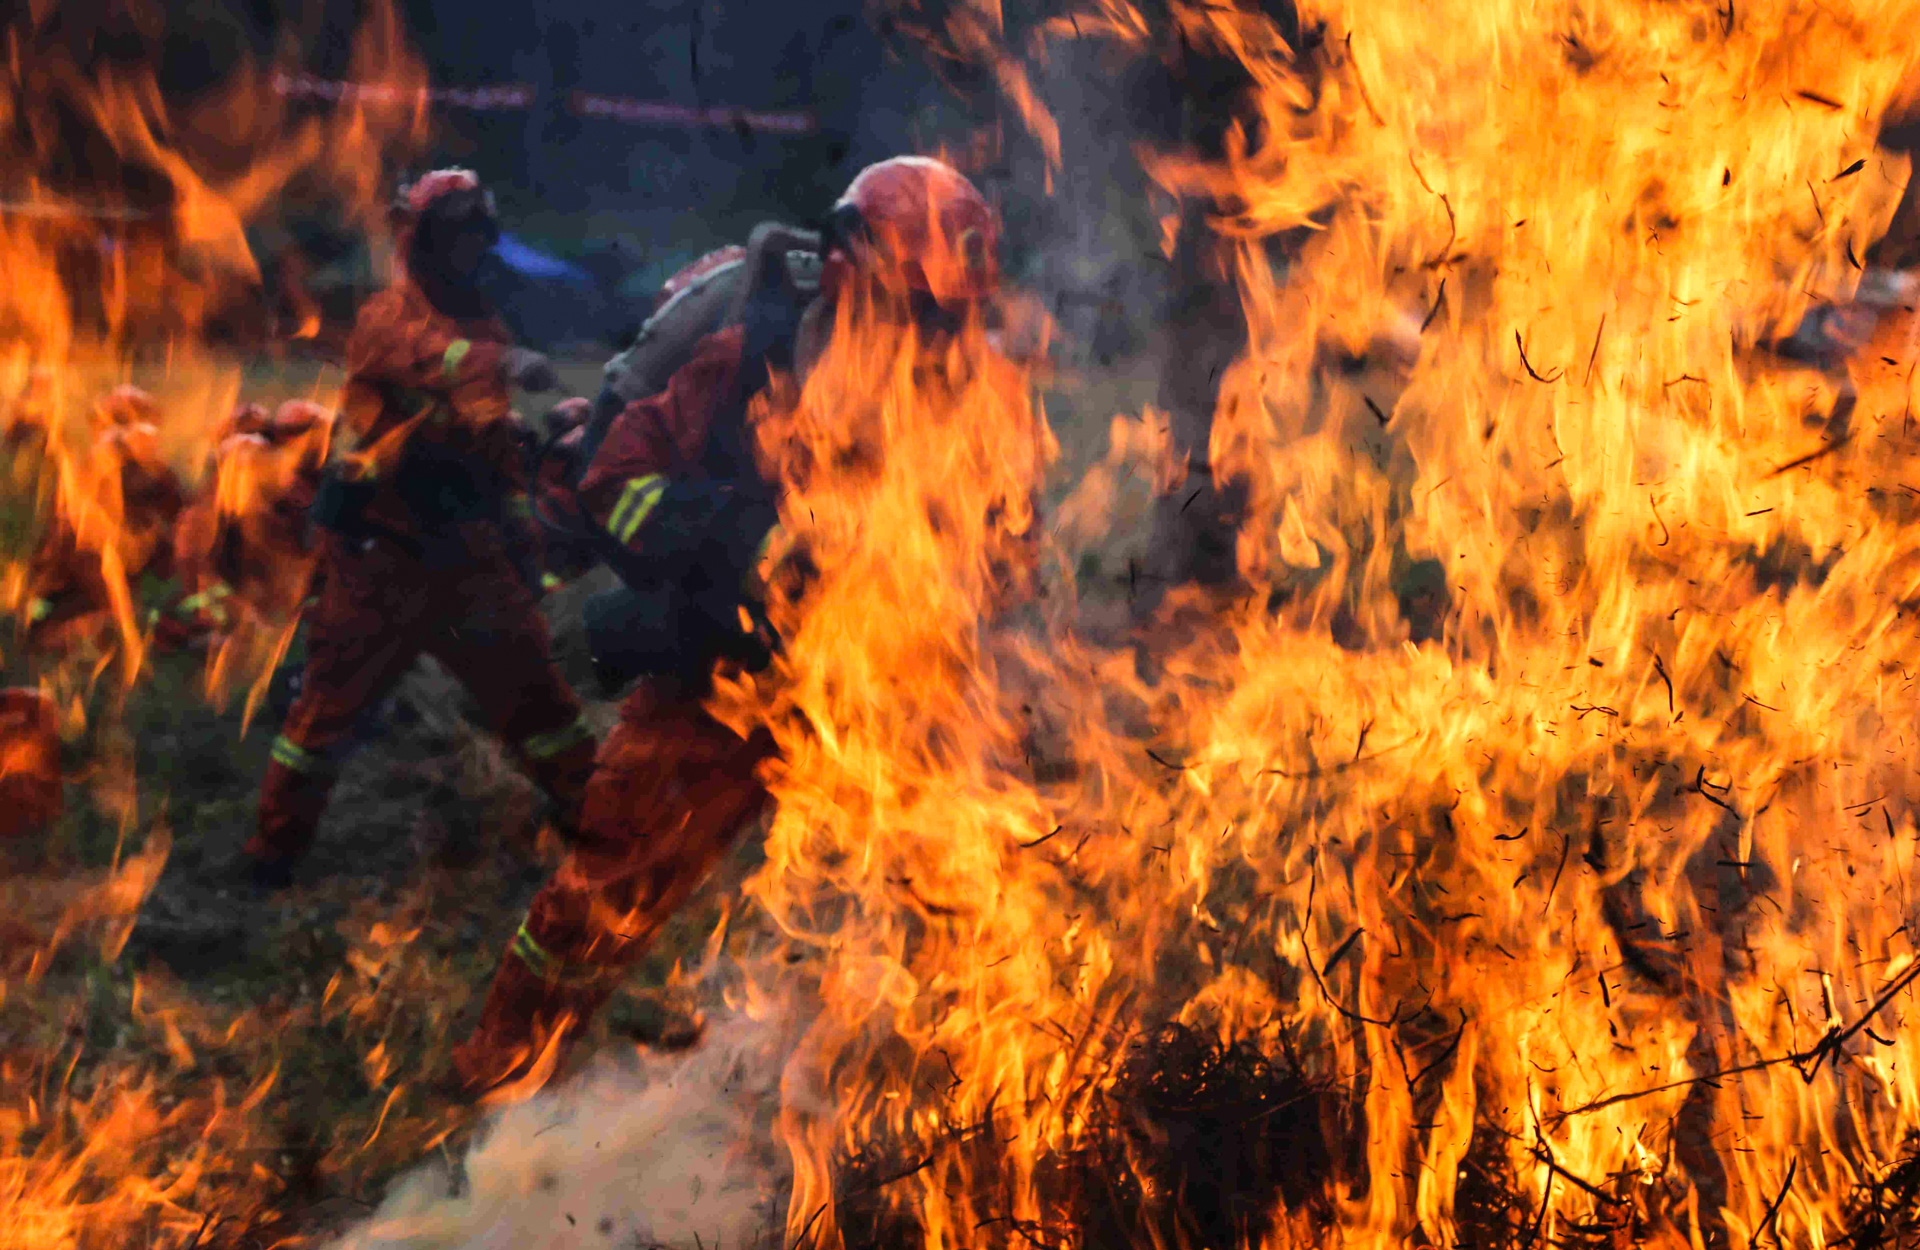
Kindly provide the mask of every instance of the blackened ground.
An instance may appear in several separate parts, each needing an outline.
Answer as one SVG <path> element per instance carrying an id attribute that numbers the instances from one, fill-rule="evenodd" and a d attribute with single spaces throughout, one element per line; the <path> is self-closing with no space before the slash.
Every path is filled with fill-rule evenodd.
<path id="1" fill-rule="evenodd" d="M 1334 1165 L 1328 1130 L 1337 1130 L 1339 1102 L 1331 1083 L 1309 1076 L 1294 1045 L 1285 1042 L 1270 1052 L 1249 1039 L 1223 1041 L 1215 1034 L 1171 1023 L 1134 1047 L 1110 1083 L 1092 1096 L 1091 1131 L 1072 1154 L 1043 1162 L 1034 1183 L 1048 1218 L 1016 1228 L 1006 1242 L 1073 1250 L 1136 1246 L 1249 1246 L 1266 1244 L 1277 1212 L 1284 1210 L 1311 1224 L 1324 1215 Z M 836 1178 L 837 1218 L 848 1245 L 860 1250 L 916 1245 L 924 1241 L 903 1181 L 930 1167 L 962 1160 L 979 1198 L 993 1193 L 995 1177 L 1009 1181 L 990 1126 L 980 1124 L 933 1142 L 876 1142 L 844 1161 Z"/>

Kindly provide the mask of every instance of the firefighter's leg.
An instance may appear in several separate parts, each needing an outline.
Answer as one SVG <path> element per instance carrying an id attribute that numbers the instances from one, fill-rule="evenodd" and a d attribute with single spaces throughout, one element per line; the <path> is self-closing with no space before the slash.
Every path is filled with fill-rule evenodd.
<path id="1" fill-rule="evenodd" d="M 290 881 L 292 868 L 310 847 L 358 718 L 402 677 L 420 650 L 417 625 L 386 595 L 358 592 L 364 579 L 351 569 L 333 568 L 325 594 L 308 619 L 308 657 L 300 690 L 275 742 L 262 787 L 257 830 L 244 848 L 260 884 L 279 886 Z"/>
<path id="2" fill-rule="evenodd" d="M 426 649 L 474 696 L 487 729 L 500 735 L 536 782 L 555 800 L 561 825 L 570 833 L 578 827 L 580 807 L 593 769 L 596 743 L 578 701 L 553 662 L 549 632 L 532 595 L 504 556 L 462 580 L 462 601 L 472 606 L 454 626 L 433 632 L 425 641 Z"/>
<path id="3" fill-rule="evenodd" d="M 746 741 L 711 719 L 697 704 L 656 702 L 642 694 L 629 701 L 619 724 L 602 749 L 585 804 L 580 838 L 552 880 L 541 890 L 504 956 L 474 1033 L 455 1053 L 455 1068 L 468 1090 L 517 1097 L 533 1092 L 551 1075 L 572 1039 L 587 1025 L 663 924 L 703 880 L 742 829 L 764 810 L 769 798 L 754 769 L 771 751 L 763 736 Z"/>

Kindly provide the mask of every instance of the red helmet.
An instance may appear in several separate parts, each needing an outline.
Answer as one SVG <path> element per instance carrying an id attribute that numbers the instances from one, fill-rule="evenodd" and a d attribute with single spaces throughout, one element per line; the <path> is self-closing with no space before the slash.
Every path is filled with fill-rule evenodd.
<path id="1" fill-rule="evenodd" d="M 129 384 L 124 384 L 114 388 L 98 401 L 95 414 L 99 427 L 111 428 L 154 423 L 158 416 L 158 406 L 152 395 L 139 387 Z"/>
<path id="2" fill-rule="evenodd" d="M 947 164 L 926 157 L 903 155 L 867 167 L 858 174 L 834 208 L 823 292 L 832 293 L 853 266 L 870 270 L 889 288 L 927 292 L 942 304 L 989 297 L 997 287 L 996 248 L 999 228 L 993 211 L 971 181 Z"/>
<path id="3" fill-rule="evenodd" d="M 259 434 L 267 428 L 270 422 L 269 413 L 263 405 L 256 402 L 249 402 L 237 406 L 220 432 L 221 438 L 237 434 Z"/>
<path id="4" fill-rule="evenodd" d="M 316 429 L 330 426 L 333 420 L 333 412 L 315 401 L 294 399 L 285 401 L 276 409 L 267 430 L 276 439 L 292 438 Z"/>
<path id="5" fill-rule="evenodd" d="M 477 220 L 497 239 L 499 232 L 498 214 L 494 196 L 471 170 L 451 168 L 431 172 L 400 188 L 390 219 L 404 250 L 410 253 L 424 225 L 431 221 L 446 224 Z"/>
<path id="6" fill-rule="evenodd" d="M 224 463 L 243 453 L 265 453 L 272 445 L 264 431 L 257 430 L 240 430 L 230 433 L 217 444 L 215 452 L 216 459 Z"/>
<path id="7" fill-rule="evenodd" d="M 406 209 L 414 215 L 423 214 L 441 199 L 462 192 L 476 193 L 492 209 L 491 193 L 484 191 L 478 177 L 473 171 L 460 168 L 448 168 L 427 173 L 402 190 L 402 199 Z"/>

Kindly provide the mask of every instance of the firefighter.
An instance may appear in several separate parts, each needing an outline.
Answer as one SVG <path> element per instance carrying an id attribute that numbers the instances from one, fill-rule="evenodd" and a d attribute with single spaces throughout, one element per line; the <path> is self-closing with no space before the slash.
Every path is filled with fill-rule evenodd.
<path id="1" fill-rule="evenodd" d="M 995 216 L 973 185 L 944 163 L 913 157 L 889 160 L 863 170 L 836 206 L 823 236 L 763 225 L 746 252 L 741 297 L 723 326 L 704 337 L 659 393 L 626 403 L 603 429 L 590 430 L 588 461 L 577 487 L 584 520 L 625 586 L 588 604 L 588 634 L 596 661 L 620 676 L 644 674 L 601 751 L 569 856 L 539 893 L 502 959 L 474 1032 L 453 1054 L 453 1080 L 463 1094 L 497 1100 L 523 1096 L 542 1084 L 657 931 L 771 800 L 760 776 L 774 746 L 763 728 L 745 739 L 714 719 L 702 704 L 717 664 L 763 667 L 772 645 L 763 621 L 748 633 L 738 621 L 753 616 L 752 573 L 777 523 L 778 484 L 763 477 L 747 417 L 749 400 L 780 374 L 803 374 L 830 334 L 836 303 L 858 284 L 875 307 L 908 315 L 929 329 L 961 325 L 995 291 Z M 811 299 L 792 283 L 787 253 L 809 247 L 825 258 Z"/>
<path id="2" fill-rule="evenodd" d="M 247 873 L 256 887 L 273 890 L 291 883 L 295 864 L 310 846 L 360 713 L 386 694 L 421 653 L 432 655 L 470 690 L 484 719 L 555 802 L 558 824 L 571 826 L 592 765 L 595 743 L 577 700 L 552 662 L 548 630 L 538 611 L 525 427 L 509 409 L 509 383 L 537 391 L 555 387 L 554 371 L 542 356 L 517 347 L 474 281 L 478 266 L 500 234 L 491 197 L 469 170 L 441 170 L 408 187 L 398 208 L 400 271 L 392 285 L 363 306 L 349 340 L 342 434 L 356 440 L 351 451 L 338 455 L 319 488 L 312 515 L 320 529 L 319 596 L 307 615 L 309 659 L 262 785 L 257 834 L 245 845 Z"/>
<path id="3" fill-rule="evenodd" d="M 29 569 L 29 647 L 56 650 L 96 637 L 115 614 L 115 604 L 124 592 L 129 612 L 142 578 L 168 579 L 172 563 L 171 533 L 187 501 L 185 486 L 161 453 L 158 435 L 159 408 L 153 396 L 137 387 L 123 384 L 97 401 L 91 414 L 93 433 L 74 516 L 62 509 Z M 116 560 L 105 558 L 110 548 Z"/>
<path id="4" fill-rule="evenodd" d="M 243 614 L 268 623 L 290 620 L 307 594 L 315 544 L 307 516 L 320 487 L 335 415 L 312 401 L 291 400 L 270 413 L 261 404 L 245 404 L 228 420 L 215 446 L 211 489 L 181 514 L 173 535 L 174 569 L 187 594 L 172 608 L 168 637 L 182 642 L 224 632 Z"/>

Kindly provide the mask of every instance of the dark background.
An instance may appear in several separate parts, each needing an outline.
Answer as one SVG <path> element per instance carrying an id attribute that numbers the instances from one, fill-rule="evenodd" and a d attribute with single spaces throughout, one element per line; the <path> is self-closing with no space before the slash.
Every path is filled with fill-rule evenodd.
<path id="1" fill-rule="evenodd" d="M 862 163 L 922 145 L 964 122 L 911 47 L 887 46 L 856 0 L 550 0 L 529 4 L 404 0 L 399 7 L 433 85 L 451 87 L 526 82 L 538 92 L 532 111 L 487 114 L 458 107 L 436 107 L 433 157 L 469 164 L 497 185 L 504 207 L 521 214 L 693 209 L 713 218 L 742 220 L 828 201 Z M 361 6 L 332 0 L 285 4 L 264 0 L 167 4 L 162 85 L 186 97 L 224 78 L 245 54 L 266 60 L 290 44 L 294 60 L 323 77 L 345 77 Z M 566 104 L 575 89 L 687 105 L 811 111 L 820 121 L 818 133 L 805 137 L 715 128 L 656 127 L 574 116 Z"/>
<path id="2" fill-rule="evenodd" d="M 880 11 L 888 8 L 936 28 L 942 23 L 933 0 L 549 0 L 525 5 L 398 0 L 407 40 L 436 88 L 528 83 L 537 93 L 532 110 L 487 113 L 449 104 L 433 108 L 431 142 L 412 168 L 380 171 L 387 187 L 408 173 L 450 162 L 472 166 L 495 188 L 506 228 L 541 250 L 594 271 L 600 304 L 589 311 L 571 290 L 517 291 L 505 302 L 526 314 L 516 329 L 548 346 L 620 336 L 633 318 L 600 297 L 616 289 L 646 304 L 662 279 L 709 248 L 742 239 L 757 220 L 817 221 L 861 165 L 901 152 L 950 151 L 1000 209 L 1006 227 L 1001 262 L 1014 281 L 1040 293 L 1089 340 L 1150 310 L 1161 264 L 1158 218 L 1170 206 L 1152 200 L 1130 146 L 1147 130 L 1181 114 L 1170 93 L 1136 62 L 1091 49 L 1058 50 L 1039 86 L 1061 123 L 1064 165 L 1050 181 L 1034 142 L 986 75 L 947 48 L 944 58 Z M 28 22 L 37 61 L 56 51 L 88 70 L 103 59 L 157 67 L 163 93 L 182 115 L 246 65 L 289 64 L 329 80 L 351 77 L 354 38 L 369 16 L 357 0 L 195 0 L 157 5 L 141 0 L 65 0 Z M 272 275 L 280 255 L 297 251 L 308 283 L 332 314 L 346 312 L 379 273 L 336 205 L 303 202 L 295 186 L 255 224 L 255 251 Z M 651 126 L 577 116 L 567 104 L 576 89 L 686 106 L 811 111 L 820 126 L 805 136 L 716 127 Z M 143 202 L 135 184 L 152 182 L 164 215 L 165 185 L 90 145 L 83 120 L 61 150 L 78 199 Z M 207 147 L 204 120 L 173 136 L 181 145 Z"/>

